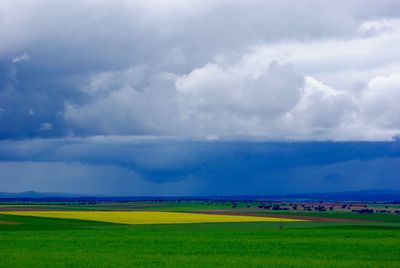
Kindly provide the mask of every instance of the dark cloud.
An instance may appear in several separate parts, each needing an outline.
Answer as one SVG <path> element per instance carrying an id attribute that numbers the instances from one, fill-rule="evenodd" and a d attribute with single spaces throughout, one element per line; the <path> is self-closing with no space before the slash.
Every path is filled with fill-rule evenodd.
<path id="1" fill-rule="evenodd" d="M 254 194 L 299 192 L 336 191 L 374 189 L 400 189 L 397 177 L 400 165 L 400 144 L 393 142 L 363 142 L 329 143 L 323 142 L 305 143 L 223 142 L 210 142 L 173 139 L 104 138 L 68 139 L 18 141 L 3 141 L 0 145 L 0 151 L 2 167 L 2 188 L 16 191 L 29 188 L 59 191 L 67 189 L 73 192 L 104 193 L 120 194 L 135 194 L 139 195 L 154 194 Z M 66 172 L 55 172 L 58 168 Z"/>

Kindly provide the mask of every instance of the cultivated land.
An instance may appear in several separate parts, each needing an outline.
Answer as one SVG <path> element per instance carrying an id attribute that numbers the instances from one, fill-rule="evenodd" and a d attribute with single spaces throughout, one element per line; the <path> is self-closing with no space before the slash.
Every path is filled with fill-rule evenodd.
<path id="1" fill-rule="evenodd" d="M 250 216 L 238 215 L 210 214 L 171 212 L 141 211 L 90 211 L 3 211 L 2 215 L 32 216 L 36 217 L 53 218 L 74 219 L 107 222 L 125 224 L 171 224 L 194 223 L 208 223 L 231 222 L 293 222 L 306 221 L 302 219 L 295 219 L 275 217 Z"/>
<path id="2" fill-rule="evenodd" d="M 294 204 L 279 204 L 281 209 L 271 209 L 259 208 L 260 202 L 140 202 L 83 204 L 75 203 L 43 203 L 17 204 L 0 204 L 0 267 L 210 267 L 400 267 L 400 216 L 395 212 L 399 204 L 352 204 L 350 210 L 348 204 L 342 209 L 343 204 L 335 204 L 334 210 L 322 211 L 296 209 L 284 210 Z M 194 215 L 200 219 L 217 217 L 221 222 L 224 217 L 230 222 L 234 218 L 244 217 L 244 222 L 183 223 L 165 222 L 166 217 L 190 219 Z M 117 223 L 104 221 L 104 213 L 111 213 L 115 219 L 140 215 L 153 224 Z M 358 208 L 390 211 L 370 214 L 351 212 Z M 264 222 L 246 222 L 252 218 L 269 219 Z M 285 218 L 296 219 L 313 219 L 309 221 L 289 222 Z M 320 208 L 321 204 L 306 204 L 306 207 Z M 162 218 L 163 222 L 158 222 L 157 217 Z M 225 216 L 225 214 L 242 216 Z"/>

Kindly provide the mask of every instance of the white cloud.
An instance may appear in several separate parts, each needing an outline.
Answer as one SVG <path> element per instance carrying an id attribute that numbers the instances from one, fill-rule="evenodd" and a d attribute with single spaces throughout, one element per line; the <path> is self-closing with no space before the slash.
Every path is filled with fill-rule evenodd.
<path id="1" fill-rule="evenodd" d="M 400 69 L 400 46 L 394 45 L 400 42 L 400 19 L 370 21 L 368 23 L 376 26 L 375 34 L 366 36 L 360 35 L 357 30 L 351 37 L 346 39 L 332 38 L 320 40 L 284 42 L 277 44 L 273 44 L 265 43 L 254 47 L 251 53 L 244 57 L 243 56 L 244 64 L 249 66 L 248 70 L 253 70 L 252 66 L 256 66 L 266 64 L 267 59 L 271 61 L 277 59 L 292 62 L 298 71 L 315 78 L 333 87 L 342 89 L 349 90 L 353 84 L 362 82 L 365 83 L 377 76 L 382 75 L 387 75 L 396 72 Z M 363 28 L 362 24 L 358 27 Z"/>
<path id="2" fill-rule="evenodd" d="M 292 132 L 293 138 L 307 139 L 307 137 L 312 137 L 315 139 L 335 139 L 334 133 L 336 129 L 351 122 L 353 114 L 357 112 L 358 107 L 354 96 L 347 93 L 336 90 L 311 77 L 306 77 L 305 90 L 296 106 L 288 113 L 288 120 L 287 124 L 292 126 L 292 130 L 288 130 Z M 338 135 L 336 139 L 340 138 Z"/>
<path id="3" fill-rule="evenodd" d="M 110 134 L 135 135 L 139 134 L 150 135 L 199 136 L 206 137 L 214 134 L 219 137 L 244 136 L 252 137 L 259 136 L 268 139 L 285 139 L 304 140 L 315 139 L 352 140 L 356 139 L 365 140 L 369 139 L 390 140 L 400 129 L 400 122 L 396 116 L 399 112 L 396 104 L 399 99 L 399 73 L 386 77 L 377 77 L 368 82 L 364 91 L 337 90 L 311 77 L 296 73 L 291 65 L 274 63 L 249 66 L 247 60 L 241 60 L 227 66 L 211 63 L 182 76 L 164 73 L 152 77 L 145 88 L 132 88 L 129 78 L 120 74 L 131 71 L 115 72 L 107 72 L 107 78 L 117 87 L 102 89 L 107 83 L 101 83 L 98 89 L 93 81 L 104 78 L 104 74 L 99 74 L 100 78 L 93 76 L 89 85 L 92 92 L 104 92 L 83 105 L 67 104 L 65 112 L 65 118 L 72 128 L 82 128 L 88 135 Z"/>
<path id="4" fill-rule="evenodd" d="M 52 124 L 48 122 L 45 122 L 41 124 L 39 130 L 42 131 L 49 131 L 53 129 L 53 125 Z"/>
<path id="5" fill-rule="evenodd" d="M 258 76 L 242 70 L 242 66 L 223 67 L 216 64 L 208 64 L 185 75 L 160 74 L 151 78 L 147 87 L 140 89 L 131 87 L 128 80 L 120 81 L 120 72 L 113 73 L 111 80 L 116 80 L 118 85 L 125 84 L 114 90 L 102 90 L 108 94 L 101 95 L 84 105 L 80 106 L 68 104 L 65 111 L 65 119 L 73 125 L 86 129 L 90 134 L 99 133 L 114 134 L 118 133 L 129 134 L 149 134 L 202 136 L 215 135 L 263 135 L 266 130 L 271 128 L 264 123 L 277 120 L 296 105 L 302 93 L 303 77 L 293 71 L 293 67 L 272 62 L 265 70 L 260 70 Z M 91 87 L 97 83 L 89 82 Z M 96 88 L 90 92 L 100 91 Z"/>
<path id="6" fill-rule="evenodd" d="M 176 86 L 178 93 L 180 112 L 185 124 L 190 125 L 190 129 L 203 135 L 210 133 L 220 135 L 264 135 L 268 129 L 274 129 L 269 124 L 278 119 L 296 105 L 302 93 L 303 77 L 293 71 L 292 65 L 280 65 L 276 62 L 272 62 L 263 70 L 258 70 L 258 74 L 246 72 L 240 64 L 226 67 L 222 67 L 215 64 L 209 64 L 177 79 Z"/>
<path id="7" fill-rule="evenodd" d="M 400 130 L 400 79 L 400 73 L 396 73 L 389 76 L 379 76 L 369 81 L 367 89 L 361 99 L 361 105 L 363 120 L 368 124 L 375 125 L 378 127 Z"/>
<path id="8" fill-rule="evenodd" d="M 17 63 L 27 61 L 31 60 L 30 59 L 30 55 L 25 52 L 24 53 L 18 56 L 14 57 L 12 61 L 14 64 Z"/>

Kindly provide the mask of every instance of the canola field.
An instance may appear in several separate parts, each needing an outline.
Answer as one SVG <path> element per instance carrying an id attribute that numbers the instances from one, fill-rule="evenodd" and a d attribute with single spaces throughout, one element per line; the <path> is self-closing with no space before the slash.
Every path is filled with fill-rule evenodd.
<path id="1" fill-rule="evenodd" d="M 222 215 L 208 214 L 190 213 L 168 212 L 146 211 L 132 211 L 128 212 L 120 211 L 92 211 L 88 212 L 80 211 L 0 211 L 0 214 L 7 215 L 55 218 L 85 220 L 106 222 L 124 224 L 171 224 L 194 223 L 212 223 L 235 222 L 295 222 L 306 221 L 299 219 L 294 219 L 267 217 L 246 216 L 236 215 Z"/>

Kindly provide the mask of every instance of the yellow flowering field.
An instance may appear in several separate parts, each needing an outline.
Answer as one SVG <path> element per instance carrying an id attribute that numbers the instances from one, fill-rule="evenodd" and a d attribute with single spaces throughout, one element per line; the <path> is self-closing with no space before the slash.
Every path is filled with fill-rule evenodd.
<path id="1" fill-rule="evenodd" d="M 226 215 L 204 214 L 189 213 L 169 212 L 164 212 L 134 211 L 130 212 L 114 211 L 89 211 L 91 212 L 83 211 L 1 211 L 0 214 L 41 217 L 72 219 L 87 220 L 127 224 L 164 224 L 187 223 L 201 223 L 224 222 L 273 222 L 282 221 L 286 222 L 305 221 L 298 219 L 292 219 L 248 216 L 236 215 Z"/>

